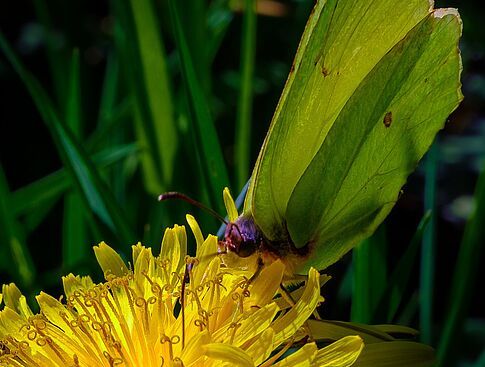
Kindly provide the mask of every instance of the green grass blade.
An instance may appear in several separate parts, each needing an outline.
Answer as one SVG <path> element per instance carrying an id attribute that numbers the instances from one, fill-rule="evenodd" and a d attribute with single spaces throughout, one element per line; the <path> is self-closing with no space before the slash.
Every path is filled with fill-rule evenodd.
<path id="1" fill-rule="evenodd" d="M 22 286 L 30 287 L 35 279 L 35 269 L 28 249 L 25 242 L 25 237 L 11 209 L 10 194 L 6 178 L 4 174 L 2 166 L 0 164 L 0 268 L 10 274 L 12 278 Z"/>
<path id="2" fill-rule="evenodd" d="M 127 111 L 126 116 L 118 116 L 120 108 L 117 104 L 117 100 L 120 83 L 120 70 L 119 55 L 115 52 L 111 52 L 108 57 L 103 83 L 96 132 L 91 137 L 90 142 L 99 148 L 106 146 L 116 146 L 132 138 L 127 136 L 128 132 L 124 129 L 116 126 L 120 122 L 127 122 L 131 120 L 134 104 L 127 101 L 133 102 L 133 96 L 125 97 L 125 101 L 121 105 L 121 107 L 126 106 Z M 126 162 L 119 162 L 113 168 L 108 178 L 115 197 L 121 203 L 126 203 L 126 195 L 129 191 L 126 187 L 128 181 L 125 170 L 125 166 Z M 144 180 L 145 188 L 147 182 Z"/>
<path id="3" fill-rule="evenodd" d="M 119 74 L 120 70 L 117 54 L 113 52 L 108 55 L 107 62 L 102 88 L 100 104 L 97 123 L 98 127 L 108 125 L 113 118 L 116 104 L 116 99 L 119 86 Z"/>
<path id="4" fill-rule="evenodd" d="M 170 82 L 166 64 L 166 57 L 155 10 L 151 0 L 133 0 L 124 2 L 112 1 L 113 5 L 120 22 L 116 28 L 115 36 L 120 53 L 124 59 L 124 71 L 134 98 L 134 111 L 135 131 L 138 142 L 143 151 L 142 164 L 145 186 L 148 191 L 155 195 L 167 189 L 172 181 L 178 141 Z"/>
<path id="5" fill-rule="evenodd" d="M 413 269 L 413 265 L 416 261 L 416 258 L 422 241 L 423 233 L 427 226 L 430 220 L 431 212 L 428 211 L 421 220 L 406 251 L 395 267 L 389 278 L 385 292 L 380 300 L 379 305 L 376 309 L 375 315 L 387 315 L 385 322 L 390 323 L 395 319 L 396 313 L 403 300 L 403 293 L 407 288 Z"/>
<path id="6" fill-rule="evenodd" d="M 29 235 L 33 231 L 43 222 L 46 217 L 56 205 L 58 200 L 62 197 L 59 196 L 50 201 L 45 203 L 45 205 L 35 207 L 34 210 L 27 213 L 26 214 L 23 219 L 23 226 L 26 234 Z"/>
<path id="7" fill-rule="evenodd" d="M 112 232 L 125 243 L 133 243 L 135 238 L 127 222 L 124 218 L 122 210 L 117 204 L 112 194 L 105 185 L 98 173 L 95 166 L 79 142 L 60 120 L 57 115 L 49 98 L 36 79 L 24 68 L 11 49 L 2 34 L 0 38 L 0 47 L 26 86 L 51 134 L 64 164 L 68 169 L 90 207 Z"/>
<path id="8" fill-rule="evenodd" d="M 485 348 L 484 348 L 477 359 L 473 366 L 474 367 L 485 367 Z"/>
<path id="9" fill-rule="evenodd" d="M 405 341 L 394 341 L 392 342 L 376 343 L 365 346 L 362 352 L 356 362 L 351 366 L 358 367 L 378 366 L 383 367 L 432 367 L 434 364 L 434 350 L 429 346 L 415 342 Z"/>
<path id="10" fill-rule="evenodd" d="M 105 148 L 107 142 L 111 142 L 113 135 L 127 128 L 123 124 L 130 119 L 132 119 L 132 112 L 134 104 L 132 98 L 127 97 L 115 106 L 113 106 L 111 111 L 102 116 L 103 122 L 99 122 L 96 129 L 86 141 L 86 146 L 89 151 L 99 151 Z M 115 144 L 119 145 L 120 143 Z"/>
<path id="11" fill-rule="evenodd" d="M 84 198 L 76 191 L 71 191 L 64 197 L 64 211 L 62 251 L 63 265 L 66 269 L 72 269 L 77 264 L 82 263 L 91 256 L 91 245 L 87 239 L 87 230 L 85 221 L 82 208 L 84 209 Z"/>
<path id="12" fill-rule="evenodd" d="M 433 306 L 435 259 L 436 217 L 435 211 L 436 207 L 437 163 L 439 146 L 438 145 L 438 140 L 436 140 L 427 155 L 425 161 L 425 171 L 424 206 L 425 212 L 430 211 L 431 217 L 428 225 L 423 234 L 423 242 L 421 254 L 420 289 L 420 337 L 421 341 L 428 344 L 432 344 Z"/>
<path id="13" fill-rule="evenodd" d="M 351 320 L 355 322 L 366 323 L 373 323 L 377 322 L 373 318 L 377 306 L 381 298 L 387 284 L 386 249 L 385 225 L 381 225 L 371 237 L 365 240 L 353 250 L 353 293 L 351 309 Z"/>
<path id="14" fill-rule="evenodd" d="M 21 215 L 25 216 L 25 228 L 27 232 L 32 231 L 42 221 L 62 195 L 70 195 L 65 192 L 72 188 L 72 181 L 69 177 L 69 172 L 64 169 L 62 169 L 21 188 L 12 193 L 12 209 L 15 215 Z M 138 147 L 132 143 L 127 145 L 119 147 L 113 147 L 107 151 L 96 154 L 92 158 L 95 163 L 98 170 L 102 171 L 114 164 L 125 158 L 133 155 L 138 151 Z M 85 206 L 84 199 L 81 208 Z M 101 234 L 96 238 L 102 238 Z M 86 242 L 82 245 L 85 246 Z"/>
<path id="15" fill-rule="evenodd" d="M 18 189 L 12 193 L 12 207 L 13 213 L 17 216 L 26 215 L 40 207 L 45 207 L 55 203 L 64 193 L 70 186 L 71 182 L 65 169 L 61 169 L 57 171 Z"/>
<path id="16" fill-rule="evenodd" d="M 191 0 L 190 5 L 191 11 L 182 11 L 178 13 L 180 22 L 185 34 L 191 36 L 184 38 L 192 59 L 197 61 L 193 63 L 193 66 L 197 79 L 206 95 L 210 95 L 211 85 L 211 78 L 210 69 L 208 63 L 208 55 L 209 49 L 207 46 L 209 41 L 207 31 L 207 1 L 203 0 Z"/>
<path id="17" fill-rule="evenodd" d="M 65 169 L 61 169 L 13 192 L 11 197 L 12 205 L 12 211 L 16 216 L 25 215 L 37 209 L 51 205 L 70 188 L 71 182 L 68 178 L 68 174 Z M 138 151 L 138 147 L 134 144 L 128 144 L 123 146 L 113 147 L 97 154 L 93 155 L 91 159 L 95 162 L 97 169 L 101 171 L 115 163 L 129 156 L 133 155 Z"/>
<path id="18" fill-rule="evenodd" d="M 59 106 L 65 107 L 65 99 L 68 86 L 65 76 L 68 71 L 66 67 L 69 56 L 59 51 L 59 47 L 55 45 L 56 41 L 53 36 L 54 30 L 48 8 L 48 2 L 41 0 L 34 0 L 33 3 L 37 18 L 44 28 L 45 46 L 45 50 L 55 91 L 56 100 Z"/>
<path id="19" fill-rule="evenodd" d="M 228 28 L 234 17 L 233 12 L 229 9 L 227 1 L 224 0 L 212 1 L 208 9 L 207 24 L 209 36 L 208 37 L 207 57 L 209 65 L 212 63 L 220 47 Z"/>
<path id="20" fill-rule="evenodd" d="M 78 138 L 82 138 L 82 134 L 81 97 L 80 74 L 80 69 L 79 50 L 75 49 L 72 55 L 71 64 L 69 74 L 68 89 L 66 108 L 66 114 L 65 118 L 67 124 L 71 130 Z"/>
<path id="21" fill-rule="evenodd" d="M 52 120 L 48 122 L 52 134 L 65 165 L 68 166 L 81 190 L 90 207 L 107 226 L 126 244 L 132 243 L 135 239 L 135 237 L 131 230 L 130 226 L 124 217 L 122 210 L 116 202 L 111 192 L 106 186 L 99 174 L 94 164 L 83 149 L 81 145 L 75 138 L 69 130 L 67 129 L 51 113 Z"/>
<path id="22" fill-rule="evenodd" d="M 255 58 L 256 40 L 256 23 L 255 0 L 245 0 L 245 10 L 243 22 L 241 61 L 241 86 L 236 124 L 235 147 L 236 186 L 238 190 L 244 186 L 250 174 L 250 154 L 252 111 L 253 87 L 253 79 Z"/>
<path id="23" fill-rule="evenodd" d="M 91 253 L 89 243 L 86 236 L 86 225 L 83 212 L 80 208 L 84 208 L 83 198 L 77 190 L 71 190 L 65 194 L 64 203 L 64 210 L 62 252 L 63 266 L 72 269 L 77 263 L 81 263 L 85 261 Z M 72 57 L 69 78 L 65 120 L 69 128 L 76 137 L 81 140 L 83 135 L 82 127 L 81 104 L 80 68 L 79 57 L 79 50 L 74 50 Z"/>
<path id="24" fill-rule="evenodd" d="M 213 208 L 219 212 L 224 212 L 224 208 L 221 195 L 223 188 L 229 184 L 228 176 L 223 157 L 221 148 L 210 112 L 208 102 L 195 71 L 194 63 L 191 57 L 184 32 L 180 22 L 176 2 L 171 0 L 169 2 L 172 20 L 179 54 L 182 66 L 182 73 L 189 97 L 190 108 L 193 113 L 193 123 L 192 127 L 197 139 L 197 146 L 202 165 L 207 176 L 209 193 Z"/>
<path id="25" fill-rule="evenodd" d="M 470 306 L 473 296 L 477 297 L 477 290 L 476 286 L 480 284 L 476 275 L 483 258 L 485 239 L 485 165 L 484 165 L 477 183 L 474 196 L 475 202 L 475 208 L 466 225 L 464 235 L 461 243 L 450 290 L 450 304 L 445 317 L 445 322 L 437 352 L 438 366 L 449 366 L 453 365 L 453 351 L 459 343 L 460 337 L 466 314 Z"/>
<path id="26" fill-rule="evenodd" d="M 400 325 L 412 325 L 413 321 L 418 313 L 419 307 L 419 297 L 417 293 L 413 293 L 413 294 L 401 308 L 396 323 Z"/>
<path id="27" fill-rule="evenodd" d="M 82 208 L 84 209 L 84 198 L 76 191 L 69 191 L 64 199 L 64 217 L 62 230 L 63 230 L 62 252 L 63 266 L 67 269 L 73 269 L 77 264 L 82 263 L 91 256 L 91 245 L 87 239 L 86 233 L 87 233 L 85 221 Z"/>

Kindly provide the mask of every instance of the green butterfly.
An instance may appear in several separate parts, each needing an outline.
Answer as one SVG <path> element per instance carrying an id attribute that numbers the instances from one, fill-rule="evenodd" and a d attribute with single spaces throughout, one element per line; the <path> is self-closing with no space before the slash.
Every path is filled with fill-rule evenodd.
<path id="1" fill-rule="evenodd" d="M 222 246 L 243 257 L 256 253 L 282 259 L 294 273 L 303 274 L 312 266 L 322 270 L 335 262 L 362 240 L 369 236 L 390 212 L 408 176 L 428 149 L 450 113 L 458 106 L 463 97 L 460 90 L 461 61 L 458 44 L 461 33 L 461 20 L 456 9 L 432 9 L 428 0 L 399 1 L 331 0 L 317 2 L 308 21 L 287 81 L 253 172 L 242 215 L 227 226 Z"/>

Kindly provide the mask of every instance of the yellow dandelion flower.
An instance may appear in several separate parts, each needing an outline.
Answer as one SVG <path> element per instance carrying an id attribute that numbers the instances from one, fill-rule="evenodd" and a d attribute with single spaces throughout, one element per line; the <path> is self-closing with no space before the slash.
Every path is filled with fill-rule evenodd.
<path id="1" fill-rule="evenodd" d="M 138 244 L 132 247 L 132 266 L 127 266 L 118 254 L 103 242 L 94 248 L 96 257 L 105 275 L 106 282 L 96 284 L 88 277 L 69 275 L 63 278 L 65 297 L 64 302 L 42 292 L 37 298 L 41 313 L 35 315 L 28 306 L 25 298 L 14 284 L 3 286 L 0 299 L 5 304 L 0 314 L 0 366 L 154 366 L 349 366 L 355 362 L 364 346 L 360 336 L 346 336 L 320 350 L 314 342 L 305 343 L 304 325 L 322 298 L 320 294 L 319 275 L 317 271 L 311 270 L 301 296 L 292 307 L 280 308 L 274 300 L 284 273 L 284 266 L 278 261 L 265 268 L 255 280 L 248 285 L 249 274 L 224 267 L 219 256 L 213 256 L 217 251 L 217 238 L 211 235 L 204 239 L 195 220 L 188 215 L 188 222 L 194 233 L 198 247 L 196 258 L 186 257 L 186 233 L 183 225 L 167 229 L 162 240 L 160 255 L 153 257 L 151 249 Z M 299 345 L 299 349 L 288 355 L 288 349 Z"/>

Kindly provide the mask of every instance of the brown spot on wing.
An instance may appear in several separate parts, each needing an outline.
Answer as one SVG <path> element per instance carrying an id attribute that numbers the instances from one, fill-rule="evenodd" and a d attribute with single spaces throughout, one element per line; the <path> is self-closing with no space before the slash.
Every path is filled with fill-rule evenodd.
<path id="1" fill-rule="evenodd" d="M 383 121 L 385 127 L 388 128 L 391 126 L 392 120 L 392 112 L 390 111 L 385 114 Z"/>

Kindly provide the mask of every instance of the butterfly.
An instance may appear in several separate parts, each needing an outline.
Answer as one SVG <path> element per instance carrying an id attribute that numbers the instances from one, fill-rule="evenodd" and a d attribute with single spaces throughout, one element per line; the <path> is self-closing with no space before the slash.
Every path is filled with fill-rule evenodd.
<path id="1" fill-rule="evenodd" d="M 311 266 L 322 270 L 338 260 L 361 241 L 371 235 L 392 209 L 406 180 L 430 146 L 449 115 L 459 104 L 462 99 L 460 79 L 461 61 L 458 44 L 461 33 L 461 22 L 457 9 L 432 9 L 428 0 L 399 1 L 330 0 L 317 2 L 307 23 L 287 80 L 253 171 L 242 214 L 227 225 L 221 247 L 243 258 L 255 255 L 262 263 L 280 258 L 294 274 L 305 274 Z M 232 200 L 225 192 L 226 207 L 234 213 L 235 207 L 226 204 Z"/>

